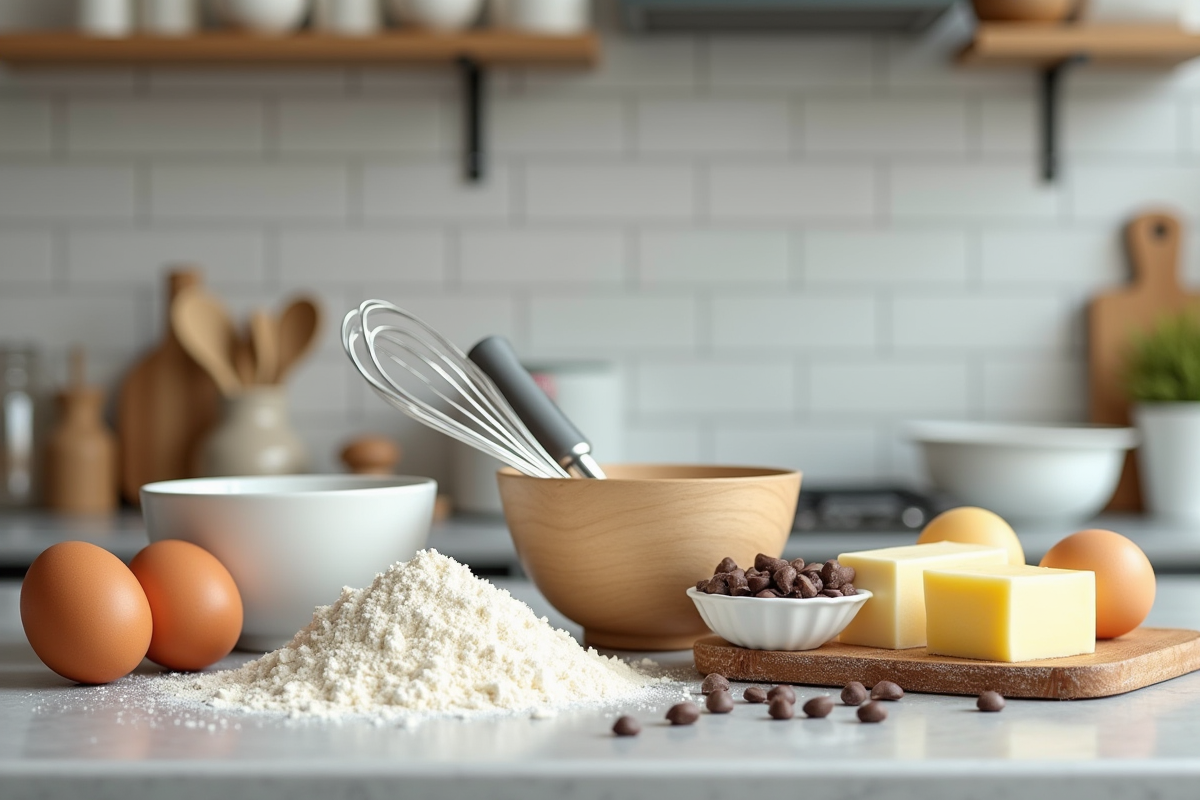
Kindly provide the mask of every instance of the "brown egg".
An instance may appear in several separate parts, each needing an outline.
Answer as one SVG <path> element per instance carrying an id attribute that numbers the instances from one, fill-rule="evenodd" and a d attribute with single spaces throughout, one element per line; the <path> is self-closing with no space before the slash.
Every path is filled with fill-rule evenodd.
<path id="1" fill-rule="evenodd" d="M 85 542 L 70 541 L 53 545 L 37 557 L 28 570 L 21 587 L 20 610 L 23 627 L 30 644 L 37 655 L 49 668 L 69 680 L 93 684 L 107 683 L 131 672 L 143 659 L 151 640 L 152 624 L 150 608 L 143 590 L 130 570 L 118 558 L 102 548 Z"/>
<path id="2" fill-rule="evenodd" d="M 232 650 L 242 632 L 243 608 L 238 589 L 229 572 L 215 556 L 197 545 L 178 540 L 164 540 L 152 544 L 140 551 L 129 566 L 144 590 L 153 618 L 153 632 L 147 656 L 152 661 L 173 670 L 185 671 L 200 670 L 220 660 Z"/>
<path id="3" fill-rule="evenodd" d="M 1039 563 L 1041 567 L 1093 571 L 1096 577 L 1096 635 L 1098 639 L 1115 638 L 1134 629 L 1143 622 L 1153 606 L 1156 592 L 1156 579 L 1152 565 L 1141 549 L 1126 537 L 1109 530 L 1091 529 L 1075 533 L 1058 542 Z"/>
<path id="4" fill-rule="evenodd" d="M 922 544 L 943 541 L 983 545 L 1004 548 L 1008 554 L 1008 563 L 1016 565 L 1025 565 L 1025 558 L 1021 543 L 1011 526 L 997 514 L 982 508 L 965 506 L 947 510 L 930 521 L 918 537 L 917 543 Z"/>

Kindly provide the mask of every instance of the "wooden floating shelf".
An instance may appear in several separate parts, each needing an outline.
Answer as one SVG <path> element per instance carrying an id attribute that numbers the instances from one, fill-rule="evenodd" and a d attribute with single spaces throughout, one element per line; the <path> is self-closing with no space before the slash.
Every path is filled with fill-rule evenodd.
<path id="1" fill-rule="evenodd" d="M 1172 66 L 1200 56 L 1200 35 L 1169 26 L 1005 23 L 985 23 L 979 25 L 972 41 L 960 54 L 960 63 L 970 66 L 1030 66 L 1051 67 L 1071 59 L 1084 58 L 1090 63 L 1159 67 Z"/>
<path id="2" fill-rule="evenodd" d="M 397 31 L 368 37 L 340 37 L 309 33 L 272 37 L 225 32 L 215 32 L 180 38 L 140 36 L 115 39 L 88 37 L 73 33 L 47 32 L 0 35 L 0 61 L 16 67 L 41 67 L 74 65 L 109 66 L 320 66 L 446 64 L 466 59 L 482 66 L 501 65 L 590 66 L 598 60 L 601 47 L 597 35 L 545 36 L 496 31 L 476 31 L 448 34 L 415 31 Z"/>

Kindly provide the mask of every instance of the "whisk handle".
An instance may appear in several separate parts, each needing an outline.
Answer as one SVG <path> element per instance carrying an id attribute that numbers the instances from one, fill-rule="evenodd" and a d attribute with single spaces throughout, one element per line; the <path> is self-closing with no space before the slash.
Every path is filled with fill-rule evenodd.
<path id="1" fill-rule="evenodd" d="M 521 420 L 551 456 L 566 469 L 573 469 L 586 477 L 605 478 L 604 473 L 592 457 L 590 444 L 586 438 L 537 384 L 529 373 L 520 363 L 516 353 L 505 337 L 491 336 L 479 341 L 469 352 L 467 357 L 491 378 Z"/>

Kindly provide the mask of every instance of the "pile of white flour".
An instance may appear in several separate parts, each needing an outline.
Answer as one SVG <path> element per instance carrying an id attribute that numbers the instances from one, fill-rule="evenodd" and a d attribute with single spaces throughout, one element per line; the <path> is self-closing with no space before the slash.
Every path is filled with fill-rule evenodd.
<path id="1" fill-rule="evenodd" d="M 364 589 L 345 589 L 334 605 L 318 607 L 310 624 L 296 634 L 288 645 L 232 671 L 164 678 L 162 689 L 174 696 L 229 710 L 282 712 L 295 717 L 335 717 L 359 713 L 386 718 L 437 713 L 538 712 L 581 703 L 592 703 L 629 698 L 659 681 L 621 661 L 582 648 L 568 633 L 554 628 L 509 593 L 475 577 L 466 567 L 432 550 L 421 551 L 410 561 L 393 565 Z"/>

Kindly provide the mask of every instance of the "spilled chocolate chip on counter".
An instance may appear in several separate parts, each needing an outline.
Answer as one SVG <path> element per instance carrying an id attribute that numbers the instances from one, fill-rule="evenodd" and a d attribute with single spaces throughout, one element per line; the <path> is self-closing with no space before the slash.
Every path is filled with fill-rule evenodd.
<path id="1" fill-rule="evenodd" d="M 886 710 L 880 702 L 876 701 L 870 701 L 858 708 L 857 715 L 860 721 L 864 723 L 876 723 L 881 722 L 886 719 L 888 715 Z"/>
<path id="2" fill-rule="evenodd" d="M 904 691 L 899 685 L 891 681 L 881 681 L 872 686 L 870 697 L 874 700 L 896 701 L 900 699 L 904 696 Z"/>
<path id="3" fill-rule="evenodd" d="M 842 702 L 849 706 L 859 706 L 867 699 L 868 693 L 865 687 L 861 682 L 853 681 L 846 685 L 843 689 L 840 695 Z"/>
<path id="4" fill-rule="evenodd" d="M 806 716 L 812 718 L 822 718 L 826 717 L 832 712 L 834 705 L 832 698 L 825 696 L 813 697 L 805 703 L 802 709 Z"/>
<path id="5" fill-rule="evenodd" d="M 676 704 L 667 711 L 665 718 L 674 726 L 683 726 L 690 725 L 696 722 L 700 715 L 699 709 L 697 705 L 689 701 Z"/>
<path id="6" fill-rule="evenodd" d="M 706 703 L 706 707 L 709 712 L 716 714 L 725 714 L 731 712 L 734 707 L 734 702 L 730 693 L 725 690 L 720 690 L 709 694 Z"/>
<path id="7" fill-rule="evenodd" d="M 637 736 L 642 730 L 640 723 L 632 716 L 625 715 L 618 718 L 613 726 L 612 730 L 615 735 L 619 737 L 628 737 Z"/>
<path id="8" fill-rule="evenodd" d="M 793 705 L 796 701 L 796 697 L 794 689 L 789 684 L 781 684 L 775 686 L 767 692 L 767 700 L 772 701 L 778 698 L 782 698 Z"/>
<path id="9" fill-rule="evenodd" d="M 978 709 L 983 712 L 998 712 L 1005 708 L 1006 702 L 1003 696 L 997 692 L 993 691 L 985 691 L 979 695 L 976 704 Z"/>
<path id="10" fill-rule="evenodd" d="M 778 696 L 771 700 L 768 710 L 769 715 L 776 720 L 791 720 L 794 716 L 794 704 L 783 697 Z"/>
<path id="11" fill-rule="evenodd" d="M 729 691 L 730 687 L 730 682 L 726 677 L 717 673 L 711 673 L 705 677 L 701 685 L 701 694 L 708 695 L 717 691 Z"/>
<path id="12" fill-rule="evenodd" d="M 763 689 L 759 687 L 750 687 L 745 690 L 743 697 L 747 703 L 758 704 L 767 702 L 767 692 Z"/>

